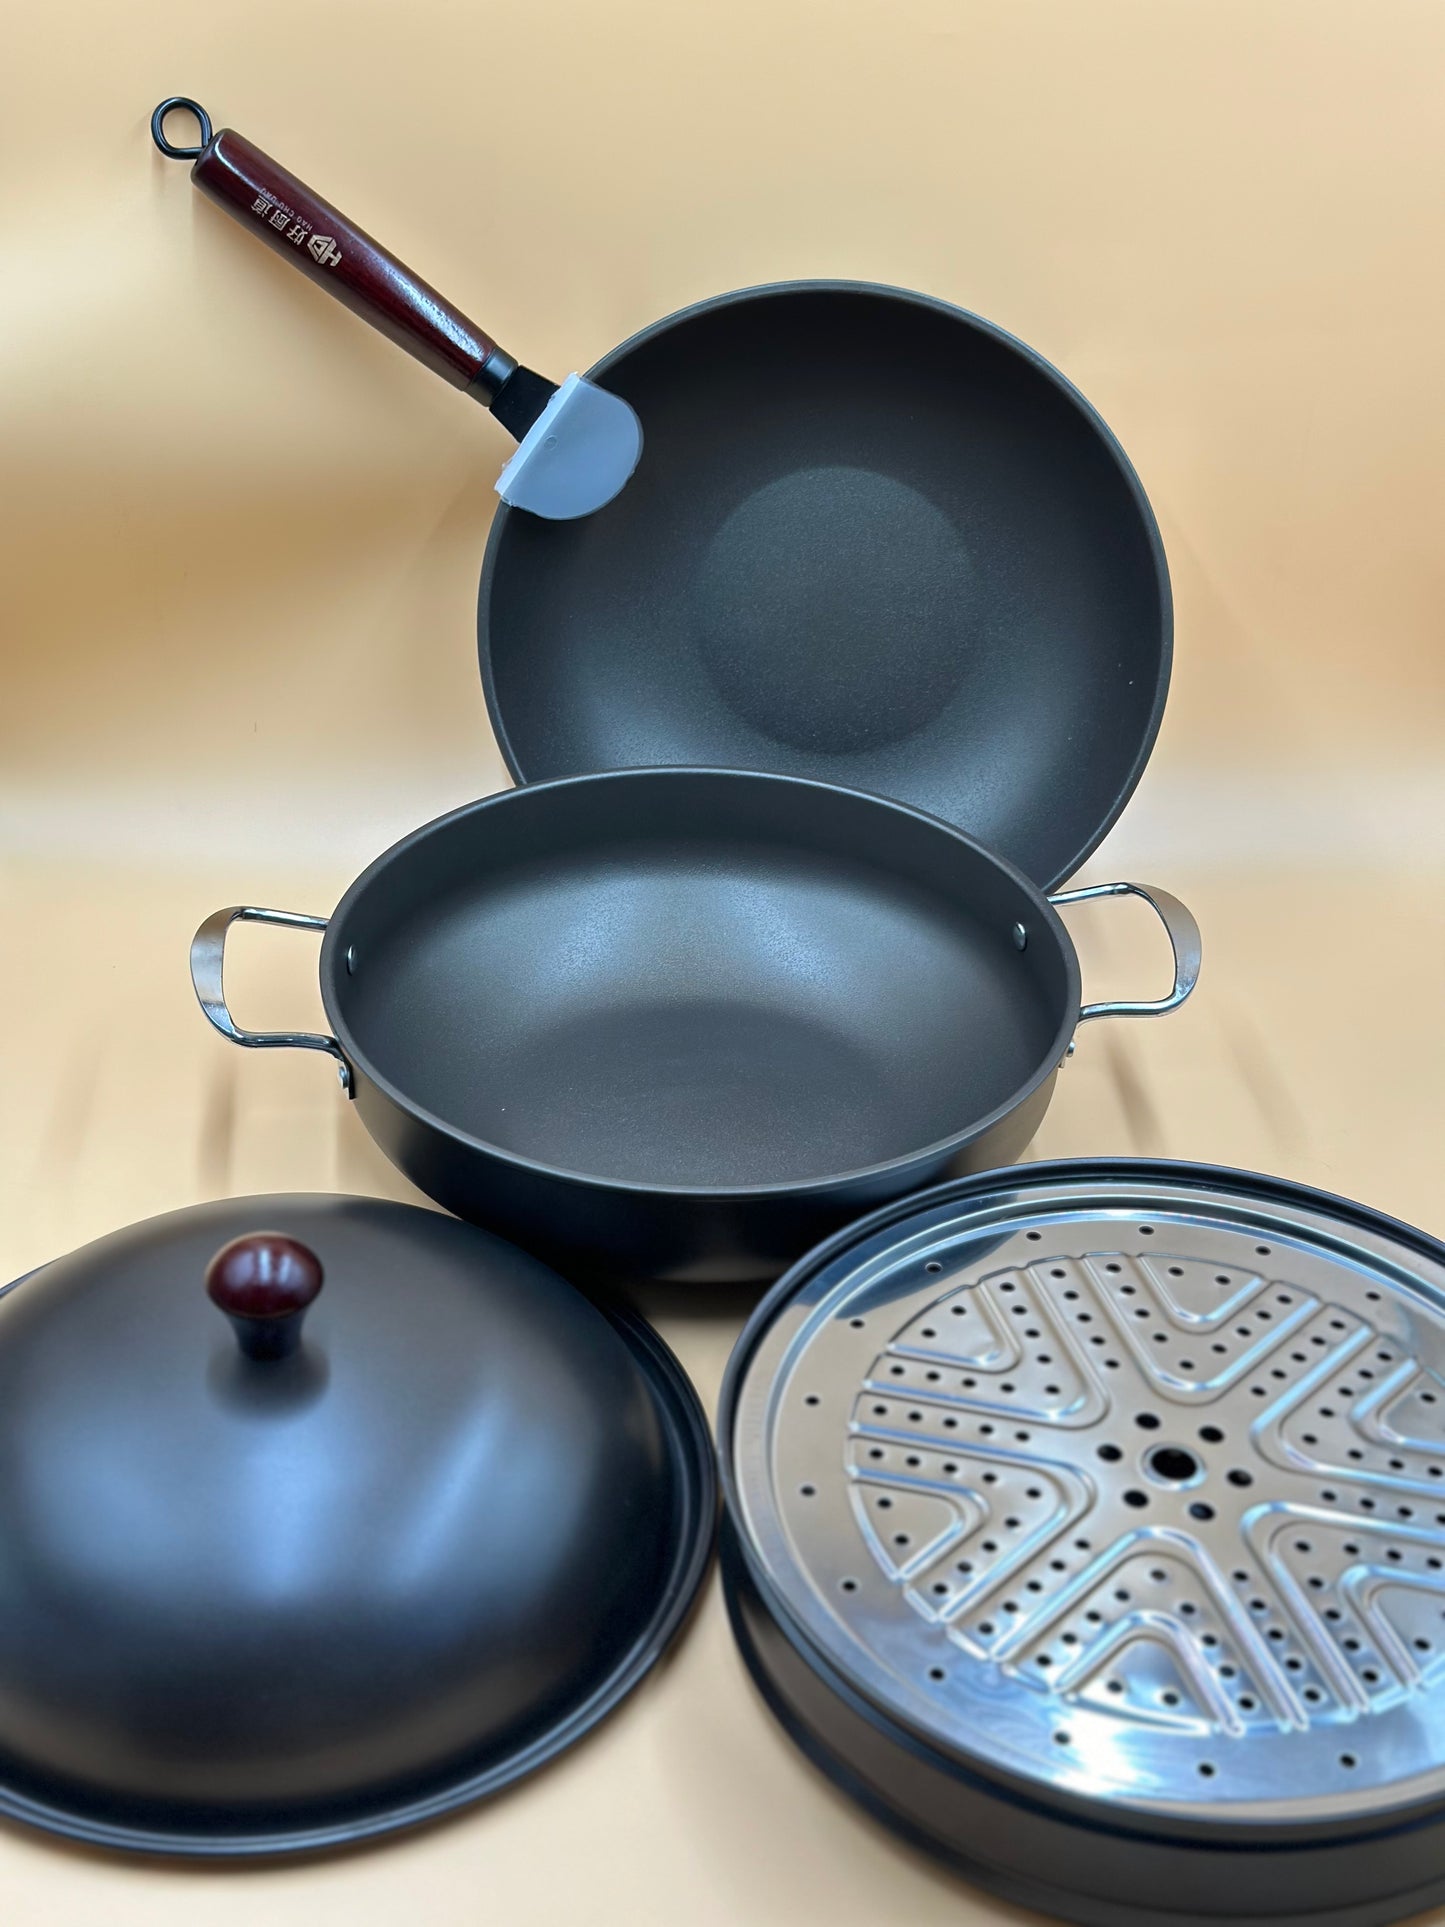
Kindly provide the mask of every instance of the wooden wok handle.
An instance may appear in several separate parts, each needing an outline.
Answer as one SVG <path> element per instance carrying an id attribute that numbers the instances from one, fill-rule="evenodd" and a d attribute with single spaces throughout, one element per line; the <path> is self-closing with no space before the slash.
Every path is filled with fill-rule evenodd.
<path id="1" fill-rule="evenodd" d="M 213 133 L 209 119 L 195 102 L 175 96 L 156 108 L 151 127 L 157 146 L 170 157 L 192 159 L 192 179 L 202 191 L 343 304 L 452 385 L 467 390 L 488 407 L 518 366 L 490 337 L 345 216 L 233 129 Z M 202 138 L 197 147 L 176 147 L 164 133 L 166 117 L 177 110 L 195 115 Z"/>

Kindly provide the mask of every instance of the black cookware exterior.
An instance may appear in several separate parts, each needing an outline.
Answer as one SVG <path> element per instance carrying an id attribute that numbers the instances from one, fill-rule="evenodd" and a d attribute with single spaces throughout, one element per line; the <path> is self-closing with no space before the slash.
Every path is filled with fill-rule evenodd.
<path id="1" fill-rule="evenodd" d="M 114 1234 L 18 1282 L 0 1300 L 0 1812 L 98 1845 L 203 1855 L 271 1854 L 333 1846 L 429 1819 L 518 1779 L 582 1735 L 638 1681 L 678 1629 L 705 1571 L 716 1503 L 707 1426 L 680 1369 L 640 1319 L 601 1312 L 533 1258 L 438 1213 L 374 1200 L 296 1195 L 201 1205 Z M 306 1294 L 312 1278 L 287 1252 L 315 1260 L 324 1283 L 312 1302 L 254 1303 L 254 1267 L 212 1265 L 223 1246 L 258 1235 L 265 1277 Z"/>
<path id="2" fill-rule="evenodd" d="M 1154 1003 L 1081 1005 L 1077 956 L 1052 902 L 1022 874 L 948 824 L 881 798 L 779 775 L 691 770 L 633 770 L 524 788 L 480 801 L 415 832 L 369 866 L 327 921 L 238 907 L 208 918 L 192 949 L 193 979 L 210 1021 L 240 1045 L 299 1045 L 332 1052 L 366 1126 L 403 1172 L 438 1203 L 587 1272 L 697 1282 L 765 1279 L 849 1217 L 943 1177 L 1012 1160 L 1035 1132 L 1077 1026 L 1088 1016 L 1158 1014 L 1184 1000 L 1198 967 L 1197 932 L 1183 907 L 1152 891 L 1176 951 L 1175 988 Z M 324 928 L 319 983 L 332 1034 L 251 1033 L 235 1024 L 221 983 L 225 930 L 239 917 Z"/>
<path id="3" fill-rule="evenodd" d="M 766 1188 L 738 1194 L 600 1183 L 579 1174 L 550 1170 L 467 1140 L 375 1082 L 352 1060 L 357 1108 L 369 1132 L 399 1170 L 439 1205 L 474 1223 L 491 1225 L 561 1265 L 575 1265 L 598 1285 L 622 1285 L 631 1277 L 683 1283 L 765 1282 L 774 1278 L 797 1254 L 861 1213 L 937 1181 L 1015 1161 L 1034 1136 L 1053 1096 L 1055 1068 L 1000 1117 L 963 1139 L 871 1172 L 853 1174 L 830 1183 Z"/>

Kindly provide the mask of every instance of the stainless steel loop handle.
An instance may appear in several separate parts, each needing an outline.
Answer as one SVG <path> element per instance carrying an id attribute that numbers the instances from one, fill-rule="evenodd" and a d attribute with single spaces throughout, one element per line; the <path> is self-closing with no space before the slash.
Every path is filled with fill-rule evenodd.
<path id="1" fill-rule="evenodd" d="M 1168 995 L 1159 1000 L 1113 1000 L 1087 1004 L 1080 1010 L 1079 1023 L 1102 1017 L 1146 1017 L 1162 1015 L 1179 1007 L 1194 990 L 1200 972 L 1202 945 L 1198 923 L 1186 906 L 1170 893 L 1158 887 L 1131 882 L 1115 882 L 1059 893 L 1049 899 L 1056 908 L 1089 899 L 1134 895 L 1149 903 L 1163 924 L 1171 944 L 1174 961 L 1174 986 Z"/>
<path id="2" fill-rule="evenodd" d="M 223 980 L 226 939 L 233 922 L 252 921 L 314 932 L 325 932 L 328 918 L 251 906 L 233 906 L 213 912 L 198 928 L 190 946 L 190 970 L 193 986 L 204 1013 L 215 1028 L 232 1043 L 249 1048 L 300 1048 L 329 1052 L 337 1061 L 339 1078 L 344 1090 L 351 1091 L 351 1072 L 336 1038 L 321 1033 L 246 1030 L 236 1023 L 226 1003 Z"/>

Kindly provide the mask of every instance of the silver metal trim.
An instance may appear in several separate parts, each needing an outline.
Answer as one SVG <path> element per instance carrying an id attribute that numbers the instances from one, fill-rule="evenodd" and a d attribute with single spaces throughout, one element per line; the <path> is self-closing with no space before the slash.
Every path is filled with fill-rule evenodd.
<path id="1" fill-rule="evenodd" d="M 1037 1183 L 1001 1172 L 995 1189 L 927 1207 L 832 1255 L 773 1313 L 740 1378 L 729 1441 L 739 1527 L 792 1629 L 871 1703 L 951 1754 L 1130 1810 L 1217 1820 L 1319 1824 L 1411 1809 L 1445 1789 L 1438 1709 L 1445 1697 L 1445 1266 L 1401 1243 L 1390 1226 L 1357 1225 L 1328 1199 L 1254 1197 L 1199 1173 L 1144 1167 Z M 1187 1448 L 1201 1476 L 1149 1478 L 1158 1446 Z"/>
<path id="2" fill-rule="evenodd" d="M 339 1081 L 349 1096 L 353 1090 L 352 1073 L 336 1038 L 322 1033 L 247 1030 L 236 1023 L 229 1010 L 224 993 L 224 957 L 228 930 L 236 921 L 251 921 L 324 934 L 328 926 L 328 918 L 253 906 L 232 906 L 214 912 L 201 923 L 192 940 L 189 953 L 192 984 L 204 1014 L 214 1027 L 230 1042 L 248 1048 L 299 1048 L 327 1052 L 337 1060 Z"/>
<path id="3" fill-rule="evenodd" d="M 1049 900 L 1055 908 L 1091 899 L 1135 895 L 1147 902 L 1161 921 L 1170 940 L 1174 964 L 1174 984 L 1168 996 L 1158 1000 L 1106 1000 L 1084 1005 L 1078 1019 L 1079 1024 L 1101 1017 L 1151 1017 L 1165 1014 L 1183 1005 L 1196 986 L 1201 966 L 1202 940 L 1196 918 L 1177 897 L 1157 886 L 1121 881 L 1052 894 Z"/>

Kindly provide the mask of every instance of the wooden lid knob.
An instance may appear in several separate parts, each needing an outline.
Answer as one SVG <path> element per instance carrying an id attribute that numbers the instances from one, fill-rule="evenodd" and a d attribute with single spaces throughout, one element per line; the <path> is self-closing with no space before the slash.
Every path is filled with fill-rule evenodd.
<path id="1" fill-rule="evenodd" d="M 230 1319 L 244 1354 L 253 1359 L 274 1360 L 291 1355 L 300 1344 L 302 1318 L 321 1290 L 324 1274 L 319 1258 L 307 1245 L 278 1232 L 261 1231 L 232 1240 L 212 1257 L 205 1274 L 206 1291 L 214 1304 Z"/>

